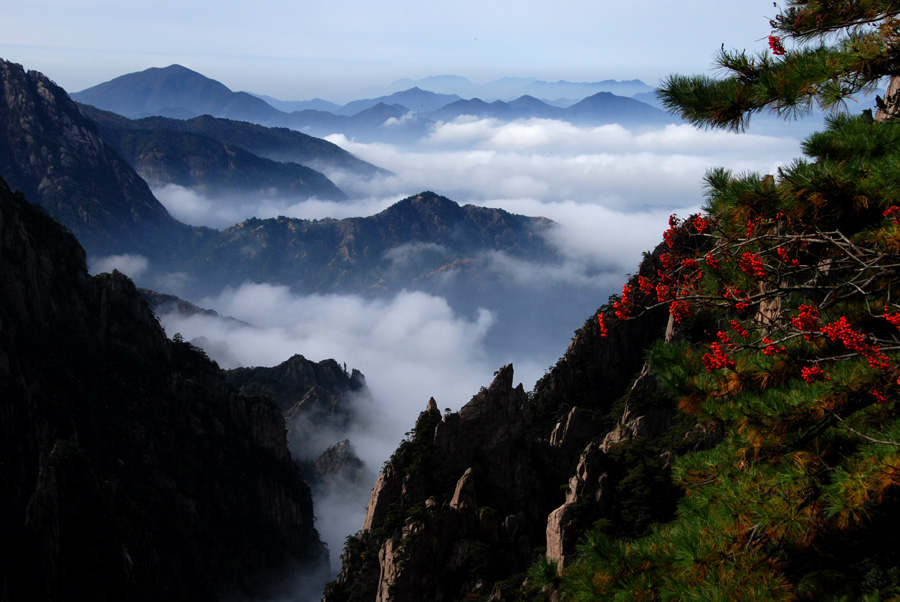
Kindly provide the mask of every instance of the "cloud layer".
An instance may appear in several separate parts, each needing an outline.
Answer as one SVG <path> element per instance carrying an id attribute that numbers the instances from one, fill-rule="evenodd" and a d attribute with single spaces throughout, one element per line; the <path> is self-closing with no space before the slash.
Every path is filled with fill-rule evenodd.
<path id="1" fill-rule="evenodd" d="M 626 274 L 635 271 L 643 253 L 659 243 L 670 213 L 695 213 L 703 203 L 703 175 L 712 166 L 725 166 L 739 173 L 752 170 L 771 173 L 800 153 L 796 138 L 705 132 L 684 125 L 637 133 L 618 126 L 588 128 L 540 118 L 512 123 L 464 118 L 437 125 L 428 137 L 411 146 L 357 142 L 338 135 L 329 138 L 361 158 L 398 174 L 364 182 L 342 173 L 330 175 L 352 198 L 346 203 L 286 199 L 206 199 L 177 186 L 155 191 L 171 212 L 184 221 L 221 228 L 248 217 L 290 216 L 310 219 L 372 215 L 400 199 L 430 189 L 459 202 L 502 208 L 513 213 L 547 217 L 557 222 L 545 234 L 562 256 L 560 263 L 538 265 L 496 252 L 479 258 L 479 264 L 503 290 L 502 299 L 517 295 L 535 303 L 534 320 L 560 319 L 559 344 L 548 344 L 547 332 L 537 335 L 538 325 L 514 322 L 522 336 L 513 339 L 509 332 L 513 301 L 463 311 L 437 295 L 405 291 L 387 299 L 367 299 L 352 295 L 294 295 L 287 287 L 249 282 L 207 298 L 190 298 L 190 278 L 182 274 L 168 275 L 169 291 L 253 326 L 202 316 L 165 315 L 160 318 L 170 336 L 176 332 L 201 345 L 224 367 L 278 364 L 297 352 L 315 361 L 332 357 L 364 372 L 375 399 L 361 407 L 365 416 L 347 434 L 370 469 L 377 471 L 433 395 L 441 408 L 460 409 L 503 362 L 514 361 L 517 379 L 528 389 L 564 351 L 570 332 L 620 287 Z M 326 492 L 318 502 L 320 525 L 336 558 L 345 536 L 359 529 L 370 484 L 333 497 Z M 388 254 L 398 267 L 424 253 L 444 253 L 437 244 L 401 245 Z M 95 262 L 141 273 L 149 269 L 144 258 L 126 257 Z"/>

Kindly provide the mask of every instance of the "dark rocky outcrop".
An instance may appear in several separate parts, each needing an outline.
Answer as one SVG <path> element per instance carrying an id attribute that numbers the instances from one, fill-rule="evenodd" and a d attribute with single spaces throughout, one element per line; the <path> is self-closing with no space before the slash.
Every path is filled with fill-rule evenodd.
<path id="1" fill-rule="evenodd" d="M 226 371 L 227 381 L 243 394 L 265 396 L 275 401 L 285 415 L 292 453 L 298 458 L 311 462 L 312 466 L 305 465 L 305 475 L 314 487 L 339 483 L 358 484 L 365 471 L 363 463 L 356 455 L 346 436 L 352 425 L 363 421 L 365 412 L 370 410 L 371 394 L 367 387 L 364 375 L 356 369 L 349 371 L 332 359 L 314 362 L 298 354 L 276 366 L 238 368 Z"/>
<path id="2" fill-rule="evenodd" d="M 139 288 L 138 291 L 142 299 L 146 302 L 153 312 L 157 315 L 173 312 L 186 316 L 198 315 L 217 318 L 219 317 L 218 312 L 200 307 L 176 296 L 151 290 L 152 289 Z M 229 317 L 225 317 L 224 320 L 234 324 L 248 326 L 248 323 Z"/>
<path id="3" fill-rule="evenodd" d="M 368 395 L 365 376 L 355 368 L 349 372 L 332 358 L 315 363 L 298 354 L 274 367 L 253 367 L 232 369 L 226 372 L 227 381 L 242 393 L 249 395 L 263 395 L 274 400 L 289 418 L 301 413 L 312 415 L 327 421 L 337 427 L 346 427 L 352 412 L 346 398 L 351 394 Z"/>
<path id="4" fill-rule="evenodd" d="M 315 460 L 314 464 L 318 477 L 322 480 L 341 480 L 353 485 L 361 483 L 366 473 L 365 467 L 349 440 L 345 439 L 327 449 Z"/>
<path id="5" fill-rule="evenodd" d="M 560 567 L 572 558 L 579 536 L 599 521 L 607 521 L 617 533 L 636 533 L 672 513 L 678 494 L 666 477 L 670 459 L 694 424 L 678 415 L 673 403 L 658 390 L 654 376 L 643 363 L 647 345 L 664 337 L 669 316 L 663 308 L 611 326 L 605 339 L 594 316 L 578 332 L 559 362 L 527 396 L 521 386 L 514 387 L 512 366 L 501 368 L 493 381 L 458 412 L 441 415 L 432 399 L 419 417 L 411 437 L 402 443 L 385 467 L 373 490 L 363 529 L 346 543 L 341 573 L 326 591 L 326 601 L 498 600 L 527 598 L 528 569 L 539 555 Z M 655 258 L 648 255 L 640 269 L 645 272 L 654 269 Z"/>
<path id="6" fill-rule="evenodd" d="M 175 599 L 215 600 L 227 595 L 261 595 L 283 575 L 301 567 L 321 568 L 327 554 L 314 528 L 309 488 L 300 478 L 286 445 L 284 420 L 278 407 L 265 398 L 240 396 L 226 382 L 216 365 L 190 344 L 170 342 L 129 279 L 118 273 L 88 276 L 83 248 L 51 218 L 0 182 L 0 404 L 0 600 Z"/>

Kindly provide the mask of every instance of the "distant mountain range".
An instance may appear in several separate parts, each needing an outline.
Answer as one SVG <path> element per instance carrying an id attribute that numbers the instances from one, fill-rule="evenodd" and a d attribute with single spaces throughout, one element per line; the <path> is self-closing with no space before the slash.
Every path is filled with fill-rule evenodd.
<path id="1" fill-rule="evenodd" d="M 172 65 L 164 68 L 151 68 L 144 71 L 124 75 L 71 95 L 73 100 L 115 112 L 126 117 L 135 118 L 157 115 L 178 117 L 209 115 L 259 123 L 268 123 L 278 119 L 281 112 L 259 98 L 244 92 L 233 92 L 221 83 L 179 65 Z"/>
<path id="2" fill-rule="evenodd" d="M 679 121 L 660 109 L 628 96 L 650 94 L 653 88 L 637 80 L 622 82 L 611 80 L 593 83 L 547 82 L 531 79 L 502 79 L 479 89 L 498 99 L 490 102 L 464 94 L 475 86 L 463 78 L 429 78 L 411 83 L 416 85 L 381 97 L 357 100 L 340 106 L 324 101 L 283 101 L 242 92 L 233 92 L 221 83 L 178 65 L 124 75 L 72 95 L 76 101 L 132 118 L 155 115 L 183 119 L 206 115 L 292 129 L 319 136 L 340 133 L 363 140 L 410 141 L 425 135 L 435 122 L 451 120 L 464 115 L 508 120 L 534 118 L 558 119 L 586 125 L 621 124 L 629 127 L 656 126 Z M 458 84 L 460 92 L 446 93 L 425 88 L 451 89 Z"/>
<path id="3" fill-rule="evenodd" d="M 389 297 L 407 289 L 443 296 L 462 315 L 472 316 L 481 308 L 502 308 L 503 315 L 490 330 L 490 337 L 501 346 L 565 332 L 571 312 L 597 293 L 590 287 L 571 287 L 563 300 L 552 287 L 538 288 L 509 276 L 511 270 L 551 270 L 563 260 L 544 235 L 553 225 L 550 220 L 510 214 L 498 209 L 459 204 L 429 191 L 414 195 L 370 217 L 312 220 L 286 218 L 248 219 L 222 231 L 188 226 L 172 218 L 129 162 L 115 150 L 116 137 L 147 135 L 173 125 L 172 120 L 157 118 L 130 122 L 76 105 L 63 90 L 39 73 L 26 71 L 19 65 L 0 63 L 0 141 L 0 175 L 44 208 L 77 236 L 92 259 L 112 255 L 137 254 L 147 259 L 149 266 L 139 278 L 140 285 L 194 299 L 219 293 L 224 286 L 238 286 L 248 281 L 289 286 L 295 294 L 334 293 Z M 208 117 L 176 122 L 182 129 L 166 130 L 164 138 L 179 139 L 185 132 L 203 134 L 182 143 L 219 141 L 275 155 L 298 152 L 291 142 L 301 134 Z M 173 162 L 158 161 L 157 169 L 173 169 L 165 178 L 183 177 L 182 164 L 173 155 Z M 545 307 L 555 307 L 541 323 L 524 330 L 520 325 Z M 177 275 L 182 288 L 168 289 L 171 274 Z M 133 162 L 139 154 L 121 145 Z M 211 166 L 207 178 L 220 167 L 207 157 Z"/>
<path id="4" fill-rule="evenodd" d="M 394 82 L 388 87 L 392 91 L 399 91 L 414 87 L 418 87 L 438 93 L 455 93 L 467 98 L 478 97 L 487 100 L 510 100 L 525 95 L 535 96 L 546 101 L 565 98 L 578 100 L 602 92 L 609 92 L 621 96 L 633 96 L 640 93 L 652 93 L 653 87 L 639 80 L 620 81 L 611 79 L 595 82 L 570 82 L 562 80 L 549 82 L 527 77 L 507 77 L 495 80 L 485 84 L 477 84 L 462 76 L 446 75 L 428 77 L 421 79 L 401 79 Z"/>

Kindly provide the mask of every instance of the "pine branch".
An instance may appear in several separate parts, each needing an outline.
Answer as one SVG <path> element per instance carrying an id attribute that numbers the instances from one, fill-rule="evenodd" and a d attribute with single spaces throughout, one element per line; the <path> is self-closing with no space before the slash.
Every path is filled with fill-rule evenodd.
<path id="1" fill-rule="evenodd" d="M 841 424 L 842 428 L 858 436 L 871 443 L 900 447 L 900 443 L 891 441 L 886 441 L 875 439 L 864 434 L 851 427 L 839 416 L 835 412 L 830 412 Z"/>

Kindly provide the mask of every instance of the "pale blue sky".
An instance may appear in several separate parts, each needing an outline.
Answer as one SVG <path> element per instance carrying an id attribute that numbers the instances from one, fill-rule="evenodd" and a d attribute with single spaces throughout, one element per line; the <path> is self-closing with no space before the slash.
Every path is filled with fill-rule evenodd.
<path id="1" fill-rule="evenodd" d="M 211 0 L 30 0 L 8 3 L 3 9 L 4 35 L 0 43 L 0 57 L 40 71 L 70 91 L 77 91 L 126 73 L 179 63 L 222 82 L 232 89 L 265 93 L 288 101 L 319 97 L 341 102 L 378 93 L 393 80 L 445 74 L 463 75 L 479 83 L 505 76 L 532 76 L 547 80 L 594 81 L 605 79 L 641 79 L 652 85 L 671 72 L 692 73 L 708 69 L 712 55 L 724 41 L 727 47 L 765 49 L 768 20 L 776 11 L 771 0 L 646 0 L 639 2 L 596 0 L 455 0 L 448 2 L 397 0 L 265 0 L 258 1 Z"/>

